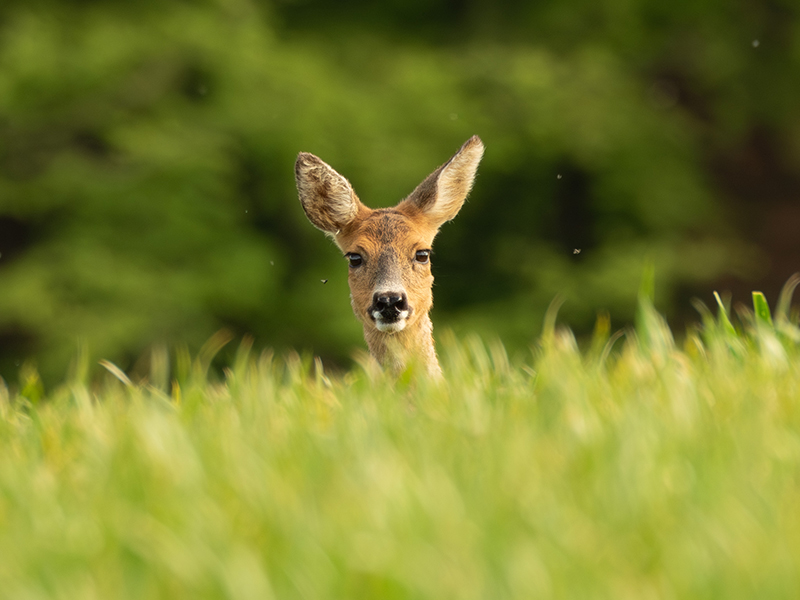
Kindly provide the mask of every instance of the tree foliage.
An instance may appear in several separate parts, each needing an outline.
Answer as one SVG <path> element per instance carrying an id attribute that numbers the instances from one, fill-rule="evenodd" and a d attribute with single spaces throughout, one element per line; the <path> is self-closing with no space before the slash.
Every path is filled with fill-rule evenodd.
<path id="1" fill-rule="evenodd" d="M 95 354 L 132 362 L 154 340 L 198 345 L 220 326 L 254 334 L 260 345 L 301 347 L 340 361 L 362 342 L 347 301 L 346 267 L 333 246 L 308 224 L 296 199 L 292 167 L 297 151 L 312 151 L 347 176 L 368 206 L 396 203 L 472 134 L 480 134 L 488 148 L 474 192 L 459 218 L 441 232 L 435 259 L 437 324 L 499 333 L 511 346 L 524 347 L 539 329 L 543 311 L 557 293 L 568 299 L 563 311 L 577 328 L 591 323 L 598 308 L 628 321 L 644 263 L 654 263 L 659 279 L 659 300 L 666 309 L 680 291 L 731 273 L 743 274 L 757 255 L 738 233 L 713 167 L 745 146 L 753 131 L 771 131 L 786 169 L 797 173 L 800 120 L 795 109 L 800 53 L 793 2 L 634 3 L 446 1 L 330 4 L 319 1 L 202 0 L 166 2 L 6 1 L 0 15 L 0 374 L 35 354 L 45 370 L 60 369 L 83 339 Z"/>

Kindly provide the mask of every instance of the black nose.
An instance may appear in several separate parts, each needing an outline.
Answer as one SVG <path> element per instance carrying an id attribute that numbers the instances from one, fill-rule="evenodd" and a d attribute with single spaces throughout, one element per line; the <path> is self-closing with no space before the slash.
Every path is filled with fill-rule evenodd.
<path id="1" fill-rule="evenodd" d="M 406 293 L 390 293 L 376 293 L 373 298 L 373 305 L 372 312 L 376 311 L 380 312 L 381 316 L 385 318 L 396 318 L 400 312 L 408 310 L 408 303 Z"/>

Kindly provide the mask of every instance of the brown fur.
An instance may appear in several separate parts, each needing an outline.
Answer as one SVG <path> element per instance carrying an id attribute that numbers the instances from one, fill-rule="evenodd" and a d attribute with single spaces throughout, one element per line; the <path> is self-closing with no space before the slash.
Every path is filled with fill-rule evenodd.
<path id="1" fill-rule="evenodd" d="M 441 374 L 435 351 L 429 314 L 432 304 L 432 275 L 429 261 L 422 263 L 417 258 L 417 251 L 430 250 L 440 226 L 456 216 L 471 189 L 475 174 L 483 153 L 483 144 L 477 136 L 472 136 L 451 159 L 428 176 L 408 197 L 393 208 L 372 210 L 361 203 L 348 181 L 316 156 L 306 153 L 299 154 L 295 167 L 298 193 L 302 205 L 311 223 L 331 236 L 346 255 L 357 254 L 362 258 L 361 264 L 350 268 L 349 281 L 353 311 L 363 324 L 365 338 L 371 353 L 381 364 L 394 371 L 402 370 L 409 360 L 418 360 L 424 363 L 429 373 L 436 376 Z M 408 297 L 403 319 L 386 323 L 376 316 L 375 301 L 381 295 Z"/>

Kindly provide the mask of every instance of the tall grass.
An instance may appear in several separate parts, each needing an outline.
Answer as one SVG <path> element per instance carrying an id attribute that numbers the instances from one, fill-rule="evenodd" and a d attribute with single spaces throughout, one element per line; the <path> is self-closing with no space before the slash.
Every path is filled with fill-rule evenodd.
<path id="1" fill-rule="evenodd" d="M 182 354 L 171 363 L 163 351 L 155 352 L 149 381 L 133 382 L 108 363 L 109 375 L 92 384 L 80 360 L 65 385 L 45 393 L 30 370 L 15 392 L 0 386 L 0 597 L 27 599 L 272 598 L 476 598 L 798 598 L 800 582 L 800 329 L 788 313 L 793 279 L 773 316 L 763 297 L 755 296 L 754 308 L 736 327 L 722 302 L 679 344 L 644 294 L 635 331 L 612 337 L 607 321 L 600 318 L 593 342 L 581 350 L 569 330 L 556 327 L 553 314 L 528 362 L 511 365 L 501 345 L 446 338 L 441 345 L 447 381 L 439 385 L 408 373 L 394 381 L 365 367 L 341 376 L 327 377 L 318 363 L 295 356 L 254 355 L 245 343 L 221 380 L 208 374 L 211 358 L 224 340 L 216 337 L 194 360 Z"/>

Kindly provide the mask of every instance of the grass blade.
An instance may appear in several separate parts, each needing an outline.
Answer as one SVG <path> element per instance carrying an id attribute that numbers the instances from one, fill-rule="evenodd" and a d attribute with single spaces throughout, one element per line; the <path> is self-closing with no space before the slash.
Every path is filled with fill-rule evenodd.
<path id="1" fill-rule="evenodd" d="M 720 324 L 727 333 L 733 336 L 736 336 L 736 331 L 728 315 L 727 309 L 718 292 L 714 291 L 713 293 L 719 309 L 718 318 Z"/>
<path id="2" fill-rule="evenodd" d="M 769 306 L 763 293 L 755 291 L 752 292 L 754 311 L 756 316 L 757 322 L 768 325 L 771 328 L 773 328 L 773 323 L 770 311 Z"/>
<path id="3" fill-rule="evenodd" d="M 790 310 L 792 297 L 797 286 L 800 285 L 800 273 L 794 273 L 783 287 L 780 294 L 776 310 L 776 320 L 781 321 L 790 321 Z"/>

